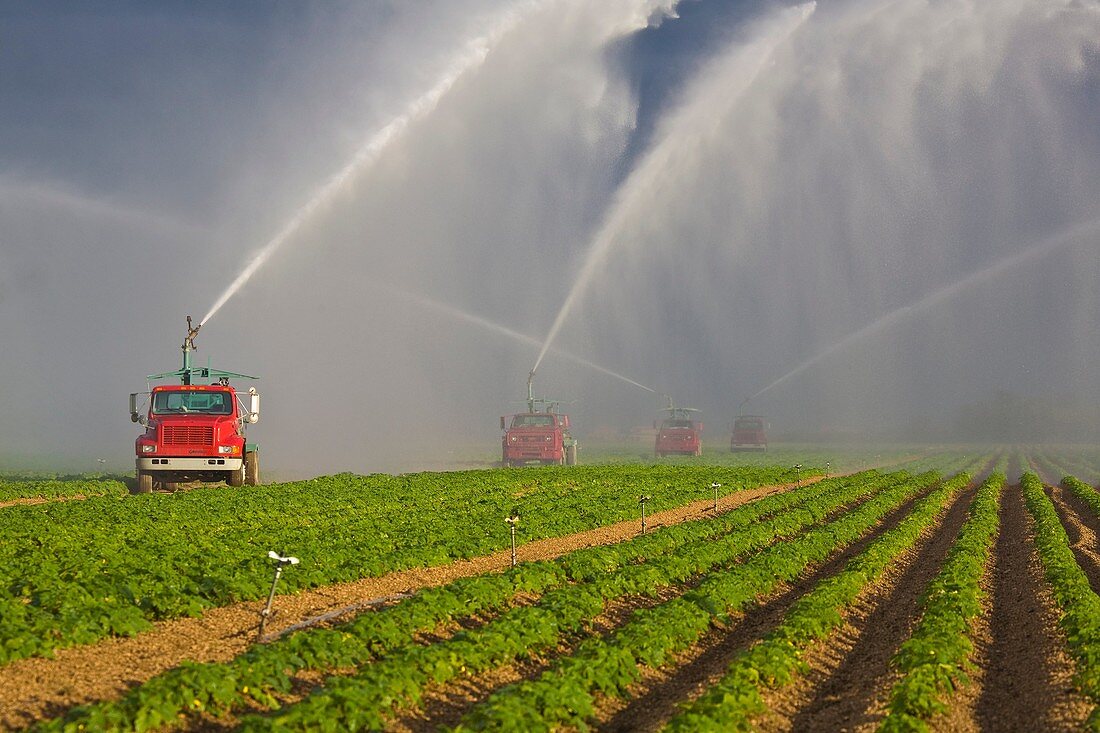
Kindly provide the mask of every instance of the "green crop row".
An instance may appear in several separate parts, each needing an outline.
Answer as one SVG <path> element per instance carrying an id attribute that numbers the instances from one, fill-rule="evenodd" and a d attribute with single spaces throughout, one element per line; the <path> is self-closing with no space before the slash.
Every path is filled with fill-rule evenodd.
<path id="1" fill-rule="evenodd" d="M 560 725 L 583 727 L 594 712 L 595 693 L 618 697 L 626 694 L 628 686 L 639 679 L 642 666 L 659 666 L 673 654 L 694 644 L 712 624 L 728 622 L 730 615 L 803 573 L 807 568 L 825 561 L 831 554 L 859 539 L 885 516 L 936 480 L 935 475 L 924 475 L 891 488 L 834 521 L 787 542 L 776 545 L 729 570 L 710 574 L 686 594 L 649 609 L 637 610 L 625 625 L 609 636 L 586 639 L 571 656 L 562 659 L 535 680 L 505 687 L 469 711 L 456 730 L 500 730 L 549 731 Z"/>
<path id="2" fill-rule="evenodd" d="M 1076 683 L 1080 691 L 1098 706 L 1094 707 L 1088 723 L 1091 730 L 1100 730 L 1100 598 L 1092 589 L 1087 577 L 1074 557 L 1068 536 L 1051 501 L 1044 492 L 1041 481 L 1034 473 L 1027 473 L 1022 478 L 1021 485 L 1027 507 L 1035 521 L 1035 542 L 1048 580 L 1051 584 L 1057 603 L 1061 611 L 1060 624 L 1066 636 L 1070 651 L 1077 664 Z"/>
<path id="3" fill-rule="evenodd" d="M 924 455 L 899 463 L 892 470 L 905 470 L 911 473 L 916 474 L 928 471 L 934 471 L 943 475 L 954 475 L 958 473 L 974 473 L 986 465 L 994 457 L 989 454 L 969 452 L 936 452 L 930 455 Z"/>
<path id="4" fill-rule="evenodd" d="M 104 478 L 100 479 L 59 480 L 52 479 L 30 480 L 0 480 L 0 502 L 22 499 L 43 498 L 101 497 L 105 496 L 120 497 L 129 494 L 128 489 L 122 481 Z"/>
<path id="5" fill-rule="evenodd" d="M 395 705 L 415 704 L 426 685 L 445 682 L 465 673 L 476 673 L 556 645 L 569 632 L 575 632 L 603 610 L 605 601 L 629 595 L 647 596 L 717 568 L 727 566 L 781 538 L 790 536 L 823 517 L 824 508 L 814 511 L 801 506 L 776 516 L 768 523 L 757 523 L 739 532 L 691 545 L 687 551 L 657 556 L 644 563 L 629 565 L 609 574 L 596 573 L 585 582 L 548 592 L 533 606 L 515 608 L 480 629 L 460 633 L 448 641 L 426 647 L 412 645 L 360 670 L 355 676 L 335 679 L 302 702 L 288 707 L 273 717 L 253 717 L 246 720 L 246 730 L 323 727 L 332 724 L 336 729 L 380 729 Z M 867 492 L 859 487 L 853 487 L 854 497 Z M 578 608 L 588 609 L 588 615 L 574 615 Z"/>
<path id="6" fill-rule="evenodd" d="M 1089 507 L 1096 517 L 1100 518 L 1100 494 L 1091 486 L 1071 476 L 1066 476 L 1062 482 L 1062 486 L 1071 492 L 1081 501 Z"/>
<path id="7" fill-rule="evenodd" d="M 805 522 L 818 521 L 830 511 L 902 479 L 898 476 L 883 476 L 871 472 L 852 477 L 837 478 L 763 498 L 712 518 L 670 526 L 619 544 L 581 549 L 552 561 L 524 563 L 504 573 L 462 579 L 442 587 L 426 589 L 406 601 L 333 628 L 302 631 L 278 641 L 256 647 L 227 664 L 187 664 L 151 679 L 118 700 L 76 708 L 63 718 L 42 727 L 51 730 L 145 730 L 174 722 L 181 713 L 198 710 L 224 709 L 253 702 L 273 706 L 272 693 L 288 691 L 293 675 L 305 669 L 324 671 L 357 667 L 413 642 L 416 634 L 434 630 L 440 623 L 475 614 L 493 613 L 507 607 L 518 592 L 540 595 L 567 582 L 597 579 L 622 567 L 653 557 L 664 557 L 691 550 L 693 544 L 711 541 L 720 536 L 735 544 L 746 540 L 744 534 L 731 534 L 779 512 L 785 512 L 782 524 L 793 527 L 796 517 Z M 764 537 L 768 533 L 757 529 L 753 536 Z"/>
<path id="8" fill-rule="evenodd" d="M 879 729 L 887 731 L 923 731 L 928 729 L 927 720 L 946 709 L 944 700 L 955 689 L 969 680 L 970 656 L 974 649 L 971 624 L 981 611 L 983 594 L 980 585 L 999 526 L 999 499 L 1005 480 L 1004 474 L 994 473 L 981 485 L 971 505 L 969 516 L 938 575 L 932 580 L 922 600 L 923 609 L 921 620 L 909 639 L 903 643 L 893 660 L 893 666 L 904 676 L 892 689 L 888 714 Z"/>
<path id="9" fill-rule="evenodd" d="M 270 582 L 269 550 L 300 557 L 303 563 L 284 574 L 281 589 L 285 592 L 374 576 L 401 569 L 438 565 L 507 549 L 510 538 L 502 518 L 520 513 L 520 542 L 581 531 L 638 517 L 638 495 L 647 494 L 651 511 L 709 498 L 711 481 L 723 484 L 722 493 L 794 479 L 792 469 L 579 467 L 504 471 L 477 471 L 399 476 L 334 476 L 287 484 L 45 504 L 5 509 L 5 531 L 0 538 L 0 586 L 8 590 L 0 602 L 0 663 L 23 657 L 48 654 L 57 647 L 91 642 L 110 635 L 130 635 L 149 628 L 151 621 L 201 613 L 205 608 L 264 597 Z"/>
<path id="10" fill-rule="evenodd" d="M 667 729 L 674 731 L 729 731 L 750 729 L 752 716 L 767 712 L 760 689 L 788 684 L 805 668 L 801 656 L 812 642 L 826 638 L 843 622 L 842 611 L 856 600 L 865 587 L 879 578 L 889 565 L 915 544 L 924 532 L 933 525 L 944 508 L 970 481 L 969 475 L 961 474 L 948 481 L 916 504 L 911 512 L 896 526 L 886 532 L 850 561 L 843 571 L 824 580 L 815 589 L 795 602 L 780 625 L 762 640 L 738 656 L 729 667 L 723 678 L 671 720 Z"/>

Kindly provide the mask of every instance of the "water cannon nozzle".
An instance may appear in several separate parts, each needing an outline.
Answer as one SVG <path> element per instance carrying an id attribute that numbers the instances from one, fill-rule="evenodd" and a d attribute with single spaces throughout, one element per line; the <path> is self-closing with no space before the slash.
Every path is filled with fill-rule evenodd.
<path id="1" fill-rule="evenodd" d="M 198 334 L 202 324 L 192 327 L 192 316 L 186 316 L 188 331 L 182 348 L 192 350 L 196 348 L 194 344 L 194 339 Z"/>

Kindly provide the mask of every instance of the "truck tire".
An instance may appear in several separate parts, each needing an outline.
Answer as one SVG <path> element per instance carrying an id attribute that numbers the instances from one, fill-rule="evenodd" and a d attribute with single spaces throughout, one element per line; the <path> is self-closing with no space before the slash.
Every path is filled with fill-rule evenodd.
<path id="1" fill-rule="evenodd" d="M 577 463 L 577 445 L 571 445 L 566 448 L 565 453 L 565 465 L 570 466 L 575 466 Z"/>
<path id="2" fill-rule="evenodd" d="M 245 473 L 245 485 L 252 486 L 256 486 L 260 484 L 258 451 L 249 451 L 245 453 L 244 461 Z"/>
<path id="3" fill-rule="evenodd" d="M 148 494 L 153 492 L 153 477 L 151 473 L 139 470 L 137 474 L 137 493 L 142 494 Z"/>
<path id="4" fill-rule="evenodd" d="M 228 472 L 226 480 L 227 485 L 234 487 L 240 487 L 244 485 L 245 479 L 245 470 L 244 465 L 238 470 Z"/>
<path id="5" fill-rule="evenodd" d="M 165 481 L 160 483 L 161 489 L 165 491 L 174 492 L 179 489 L 179 482 L 169 482 Z"/>

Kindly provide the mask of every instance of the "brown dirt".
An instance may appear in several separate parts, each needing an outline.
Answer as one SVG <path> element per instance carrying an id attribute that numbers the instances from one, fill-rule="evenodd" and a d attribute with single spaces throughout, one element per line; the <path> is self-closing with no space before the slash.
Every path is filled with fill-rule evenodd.
<path id="1" fill-rule="evenodd" d="M 813 647 L 804 658 L 811 670 L 804 678 L 808 693 L 779 728 L 783 730 L 834 730 L 838 731 L 873 730 L 884 715 L 890 692 L 898 677 L 889 664 L 903 641 L 909 638 L 921 614 L 920 598 L 927 586 L 940 570 L 965 521 L 976 485 L 958 495 L 937 523 L 906 556 L 890 566 L 880 579 L 869 586 L 846 616 L 846 622 L 836 635 Z"/>
<path id="2" fill-rule="evenodd" d="M 0 728 L 19 728 L 41 717 L 57 715 L 73 705 L 118 697 L 129 688 L 185 661 L 224 662 L 244 652 L 253 643 L 262 602 L 249 602 L 209 610 L 200 617 L 158 622 L 152 630 L 134 637 L 106 639 L 94 644 L 57 650 L 54 659 L 24 659 L 0 667 Z M 272 635 L 296 623 L 371 599 L 447 583 L 460 578 L 506 568 L 510 563 L 510 550 L 432 568 L 418 568 L 278 597 L 267 631 Z M 516 548 L 519 561 L 550 559 L 584 547 L 615 543 L 634 537 L 641 527 L 638 521 L 628 521 L 559 538 L 540 540 Z M 712 501 L 700 501 L 646 517 L 650 529 L 712 515 Z M 719 499 L 719 512 L 792 488 L 794 483 L 743 490 Z M 821 479 L 814 477 L 802 480 L 804 485 Z"/>
<path id="3" fill-rule="evenodd" d="M 607 635 L 627 622 L 632 614 L 639 609 L 650 608 L 684 593 L 684 587 L 668 587 L 653 596 L 630 596 L 617 599 L 608 604 L 603 614 L 593 620 L 584 633 L 564 641 L 556 648 L 480 674 L 461 678 L 444 685 L 427 689 L 418 709 L 403 712 L 391 721 L 386 730 L 400 733 L 428 733 L 456 725 L 471 707 L 484 701 L 504 686 L 538 678 L 559 658 L 570 655 L 586 637 Z"/>
<path id="4" fill-rule="evenodd" d="M 746 648 L 778 625 L 793 603 L 823 580 L 841 570 L 850 559 L 862 551 L 873 541 L 901 521 L 924 491 L 889 514 L 862 538 L 792 583 L 785 585 L 759 604 L 734 619 L 725 627 L 713 626 L 696 645 L 677 656 L 662 669 L 644 669 L 642 681 L 631 686 L 629 700 L 605 699 L 600 701 L 597 718 L 599 730 L 619 732 L 659 730 L 677 711 L 680 703 L 697 698 L 714 682 L 722 677 L 731 661 Z"/>
<path id="5" fill-rule="evenodd" d="M 1034 545 L 1032 520 L 1025 507 L 1022 494 L 1018 487 L 1006 487 L 1002 499 L 1000 532 L 995 544 L 990 621 L 990 642 L 984 650 L 984 683 L 977 702 L 976 715 L 980 728 L 985 731 L 1018 730 L 1071 731 L 1081 730 L 1092 706 L 1075 690 L 1072 680 L 1074 665 L 1067 653 L 1064 639 L 1057 625 L 1058 615 Z"/>
<path id="6" fill-rule="evenodd" d="M 1100 593 L 1100 543 L 1098 539 L 1100 521 L 1089 507 L 1070 491 L 1059 485 L 1047 486 L 1047 492 L 1053 502 L 1060 519 L 1070 539 L 1071 548 L 1078 563 L 1085 573 L 1094 592 Z"/>
<path id="7" fill-rule="evenodd" d="M 75 496 L 57 497 L 31 497 L 0 501 L 0 509 L 16 506 L 36 505 L 40 504 L 61 502 L 68 501 L 83 500 L 87 498 L 85 495 L 73 495 Z"/>

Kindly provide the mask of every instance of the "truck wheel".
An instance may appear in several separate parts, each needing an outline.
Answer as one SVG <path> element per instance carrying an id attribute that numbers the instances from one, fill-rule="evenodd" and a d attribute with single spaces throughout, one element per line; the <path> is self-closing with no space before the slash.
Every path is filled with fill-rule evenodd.
<path id="1" fill-rule="evenodd" d="M 244 461 L 245 473 L 245 484 L 249 486 L 256 486 L 260 484 L 258 451 L 249 451 L 245 453 Z"/>
<path id="2" fill-rule="evenodd" d="M 151 473 L 139 470 L 137 476 L 137 493 L 142 494 L 148 494 L 153 492 L 153 477 Z"/>
<path id="3" fill-rule="evenodd" d="M 166 491 L 173 492 L 178 490 L 179 486 L 179 482 L 169 482 L 165 481 L 160 483 L 161 489 Z"/>
<path id="4" fill-rule="evenodd" d="M 244 485 L 245 479 L 245 469 L 243 465 L 240 469 L 228 472 L 226 483 L 232 487 L 239 487 Z"/>
<path id="5" fill-rule="evenodd" d="M 565 457 L 565 465 L 574 466 L 577 464 L 577 445 L 571 445 L 566 448 Z"/>

